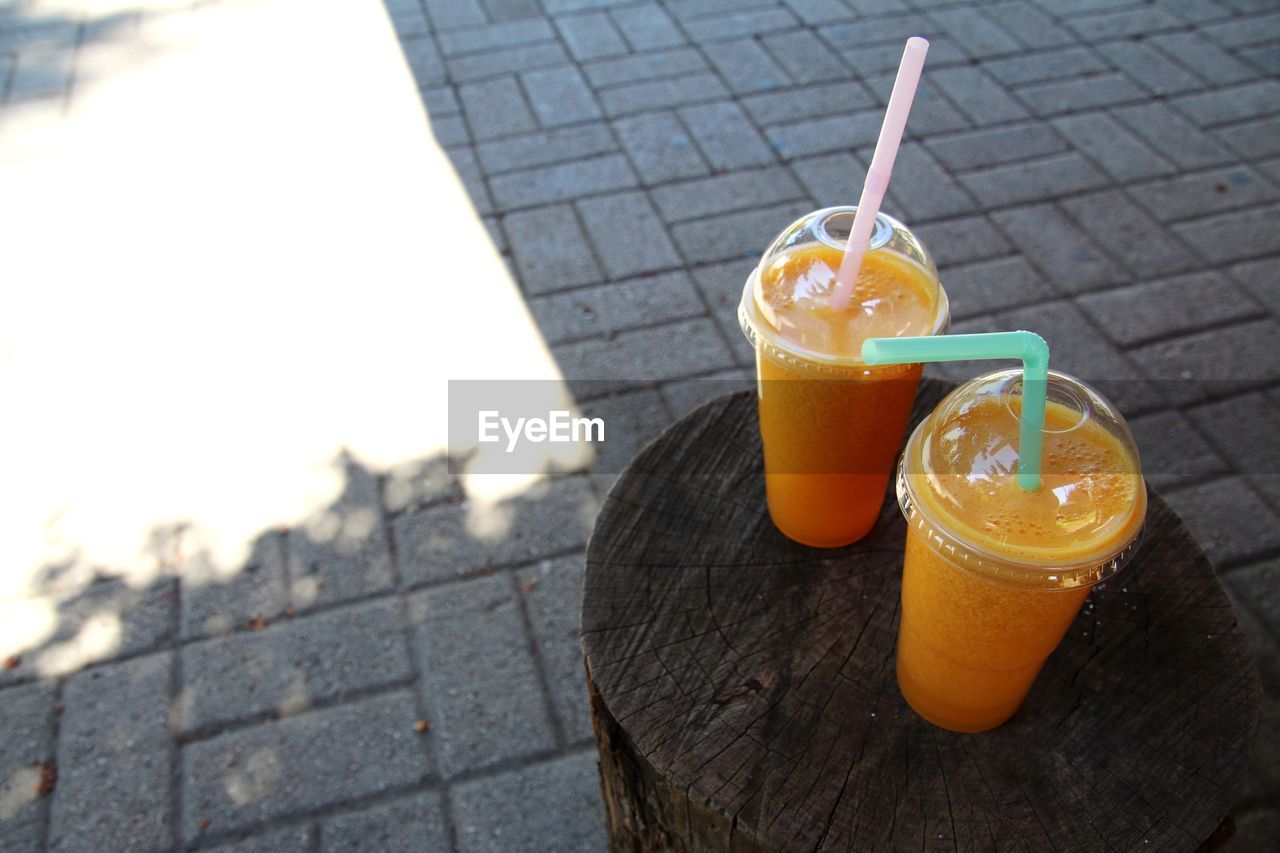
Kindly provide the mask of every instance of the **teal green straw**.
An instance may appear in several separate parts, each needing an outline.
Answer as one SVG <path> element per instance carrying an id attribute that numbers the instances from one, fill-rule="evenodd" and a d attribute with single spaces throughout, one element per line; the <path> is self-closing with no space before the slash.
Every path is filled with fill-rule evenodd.
<path id="1" fill-rule="evenodd" d="M 870 365 L 1000 359 L 1019 359 L 1023 365 L 1023 389 L 1017 482 L 1024 489 L 1033 490 L 1039 487 L 1041 478 L 1043 430 L 1045 414 L 1049 348 L 1043 338 L 1033 332 L 1015 331 L 994 333 L 866 339 L 861 348 L 862 360 Z"/>

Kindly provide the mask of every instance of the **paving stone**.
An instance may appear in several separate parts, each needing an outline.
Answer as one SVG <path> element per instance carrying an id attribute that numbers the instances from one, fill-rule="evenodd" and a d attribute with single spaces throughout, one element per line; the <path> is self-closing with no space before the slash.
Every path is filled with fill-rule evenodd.
<path id="1" fill-rule="evenodd" d="M 1143 475 L 1149 485 L 1162 491 L 1175 486 L 1202 482 L 1207 478 L 1229 473 L 1229 468 L 1224 461 L 1192 426 L 1184 415 L 1169 410 L 1129 419 L 1128 423 L 1139 448 Z"/>
<path id="2" fill-rule="evenodd" d="M 998 211 L 991 216 L 1029 261 L 1052 279 L 1056 289 L 1064 293 L 1078 293 L 1126 281 L 1128 277 L 1081 229 L 1071 222 L 1053 205 L 1041 204 L 1027 207 Z"/>
<path id="3" fill-rule="evenodd" d="M 1034 49 L 1051 48 L 1074 43 L 1076 39 L 1073 35 L 1054 22 L 1052 18 L 1029 2 L 1009 2 L 983 6 L 990 18 L 998 23 L 1001 28 L 1015 37 L 1021 44 Z"/>
<path id="4" fill-rule="evenodd" d="M 1196 247 L 1198 252 L 1214 263 L 1232 262 L 1269 254 L 1280 253 L 1280 207 L 1268 206 L 1194 220 L 1173 226 L 1173 230 Z"/>
<path id="5" fill-rule="evenodd" d="M 1176 171 L 1176 167 L 1149 147 L 1106 113 L 1085 113 L 1078 115 L 1061 117 L 1052 122 L 1053 126 L 1067 138 L 1075 148 L 1090 158 L 1115 179 L 1125 182 L 1169 174 Z"/>
<path id="6" fill-rule="evenodd" d="M 746 390 L 755 391 L 755 378 L 754 371 L 748 368 L 740 368 L 721 372 L 704 377 L 693 378 L 665 384 L 659 389 L 664 401 L 677 420 L 682 418 L 696 408 L 719 396 Z"/>
<path id="7" fill-rule="evenodd" d="M 575 59 L 582 61 L 625 54 L 629 49 L 605 12 L 588 12 L 583 14 L 563 16 L 556 19 L 556 25 Z"/>
<path id="8" fill-rule="evenodd" d="M 737 319 L 737 310 L 745 284 L 758 261 L 758 255 L 724 263 L 708 265 L 694 270 L 693 275 L 695 282 L 711 309 L 712 316 L 724 339 L 728 341 L 736 362 L 741 366 L 754 363 L 754 351 L 742 332 Z"/>
<path id="9" fill-rule="evenodd" d="M 219 853 L 310 853 L 314 848 L 315 830 L 310 824 L 265 832 L 234 843 L 219 845 L 211 849 Z"/>
<path id="10" fill-rule="evenodd" d="M 421 736 L 413 727 L 418 715 L 412 693 L 397 691 L 188 744 L 182 750 L 182 833 L 189 843 L 200 836 L 202 817 L 211 820 L 206 832 L 233 831 L 278 818 L 419 783 L 429 774 Z M 290 784 L 290 780 L 305 780 L 305 784 Z"/>
<path id="11" fill-rule="evenodd" d="M 1155 0 L 1158 4 L 1186 22 L 1201 22 L 1215 20 L 1230 16 L 1231 12 L 1218 4 L 1213 0 Z"/>
<path id="12" fill-rule="evenodd" d="M 754 38 L 709 43 L 704 49 L 708 58 L 735 94 L 745 94 L 781 88 L 790 85 L 790 79 L 787 73 Z"/>
<path id="13" fill-rule="evenodd" d="M 1217 331 L 1202 332 L 1145 346 L 1133 351 L 1133 357 L 1153 379 L 1162 380 L 1167 394 L 1177 402 L 1187 403 L 1202 399 L 1206 394 L 1221 395 L 1272 381 L 1280 374 L 1280 325 L 1270 319 L 1242 323 L 1233 327 L 1230 335 Z"/>
<path id="14" fill-rule="evenodd" d="M 674 223 L 741 209 L 773 204 L 789 200 L 805 200 L 806 194 L 787 169 L 780 166 L 771 166 L 749 171 L 738 171 L 672 184 L 654 189 L 650 195 L 664 221 Z M 851 173 L 845 178 L 851 178 L 857 173 Z"/>
<path id="15" fill-rule="evenodd" d="M 1077 301 L 1113 341 L 1123 346 L 1134 346 L 1156 339 L 1258 315 L 1259 308 L 1239 287 L 1215 272 L 1196 272 L 1158 281 L 1148 281 L 1135 285 L 1081 296 Z"/>
<path id="16" fill-rule="evenodd" d="M 824 24 L 851 19 L 853 16 L 849 8 L 837 0 L 783 0 L 786 6 L 798 17 L 806 23 L 811 25 Z"/>
<path id="17" fill-rule="evenodd" d="M 243 632 L 188 645 L 180 651 L 185 681 L 177 707 L 182 732 L 208 731 L 220 725 L 270 715 L 291 715 L 346 694 L 402 682 L 412 678 L 398 602 L 390 598 L 290 620 L 283 620 L 261 631 Z"/>
<path id="18" fill-rule="evenodd" d="M 73 77 L 75 54 L 73 50 L 67 48 L 37 46 L 20 51 L 14 58 L 8 81 L 6 99 L 10 103 L 43 98 L 60 98 L 68 95 Z"/>
<path id="19" fill-rule="evenodd" d="M 477 53 L 447 59 L 445 63 L 449 76 L 454 83 L 465 84 L 480 81 L 527 70 L 552 66 L 559 67 L 568 61 L 568 57 L 560 43 L 547 42 L 512 47 L 491 53 Z"/>
<path id="20" fill-rule="evenodd" d="M 418 593 L 409 599 L 410 618 L 415 626 L 415 646 L 424 671 L 422 680 L 423 700 L 430 707 L 433 744 L 439 751 L 442 772 L 446 777 L 555 749 L 557 740 L 542 695 L 536 665 L 528 645 L 516 584 L 508 573 L 503 573 Z"/>
<path id="21" fill-rule="evenodd" d="M 530 617 L 537 646 L 546 667 L 554 707 L 571 744 L 591 742 L 592 733 L 579 632 L 579 611 L 582 593 L 583 557 L 573 557 L 544 561 L 519 573 L 520 586 Z M 665 419 L 661 419 L 657 432 L 665 425 Z M 644 395 L 654 395 L 654 391 L 644 391 Z M 648 438 L 656 437 L 656 430 Z"/>
<path id="22" fill-rule="evenodd" d="M 1264 849 L 1280 836 L 1280 808 L 1264 806 L 1258 806 L 1240 815 L 1233 815 L 1235 822 L 1235 833 L 1223 849 L 1230 853 L 1245 853 L 1245 851 Z"/>
<path id="23" fill-rule="evenodd" d="M 1253 160 L 1280 155 L 1280 116 L 1272 116 L 1260 120 L 1241 123 L 1219 129 L 1216 133 L 1217 137 L 1225 142 L 1247 160 Z"/>
<path id="24" fill-rule="evenodd" d="M 950 170 L 963 170 L 1006 164 L 1010 161 L 1053 154 L 1065 151 L 1066 146 L 1050 127 L 1042 123 L 1030 123 L 949 134 L 943 137 L 930 137 L 924 140 L 925 146 Z"/>
<path id="25" fill-rule="evenodd" d="M 1199 33 L 1194 31 L 1169 33 L 1151 37 L 1150 42 L 1212 84 L 1220 85 L 1240 82 L 1258 77 L 1256 71 L 1223 50 Z"/>
<path id="26" fill-rule="evenodd" d="M 909 30 L 902 38 L 880 44 L 867 44 L 866 34 L 867 24 L 857 23 L 849 25 L 839 24 L 822 26 L 818 31 L 818 35 L 829 44 L 854 72 L 856 77 L 861 79 L 888 72 L 895 72 L 900 62 L 905 37 L 921 34 L 919 30 Z M 941 33 L 931 34 L 928 61 L 931 72 L 945 65 L 968 61 L 963 51 Z M 882 27 L 884 19 L 876 19 L 877 41 L 883 36 Z"/>
<path id="27" fill-rule="evenodd" d="M 803 84 L 846 79 L 849 75 L 849 69 L 841 59 L 824 44 L 810 30 L 797 30 L 789 32 L 763 35 L 761 41 L 796 83 Z"/>
<path id="28" fill-rule="evenodd" d="M 986 207 L 999 207 L 1023 202 L 1036 201 L 1104 186 L 1108 183 L 1107 177 L 1076 151 L 971 172 L 960 176 L 961 183 Z"/>
<path id="29" fill-rule="evenodd" d="M 1273 75 L 1280 74 L 1280 48 L 1274 45 L 1261 48 L 1241 50 L 1240 57 L 1252 61 L 1256 66 Z"/>
<path id="30" fill-rule="evenodd" d="M 972 212 L 976 207 L 969 196 L 932 157 L 924 147 L 915 142 L 906 142 L 901 147 L 895 164 L 894 177 L 888 196 L 906 213 L 905 218 L 914 223 L 921 221 Z M 869 162 L 874 149 L 867 149 L 861 152 L 863 161 Z"/>
<path id="31" fill-rule="evenodd" d="M 568 340 L 613 333 L 627 329 L 700 315 L 705 310 L 686 272 L 675 271 L 529 299 L 529 306 L 547 343 L 554 345 Z"/>
<path id="32" fill-rule="evenodd" d="M 453 28 L 486 24 L 487 20 L 483 10 L 475 0 L 423 0 L 428 15 L 434 27 L 441 31 Z"/>
<path id="33" fill-rule="evenodd" d="M 490 19 L 495 22 L 499 22 L 541 16 L 544 12 L 538 0 L 481 0 Z"/>
<path id="34" fill-rule="evenodd" d="M 671 5 L 671 10 L 675 17 L 683 21 L 738 11 L 744 8 L 776 7 L 776 0 L 728 0 L 676 0 Z"/>
<path id="35" fill-rule="evenodd" d="M 671 423 L 656 389 L 641 388 L 627 393 L 612 393 L 582 404 L 585 417 L 601 418 L 608 427 L 604 442 L 595 446 L 596 455 L 592 465 L 592 475 L 599 493 L 607 494 L 617 477 L 641 449 L 660 434 Z M 577 597 L 574 598 L 576 636 Z M 579 647 L 577 654 L 580 663 L 581 651 Z"/>
<path id="36" fill-rule="evenodd" d="M 1174 30 L 1182 27 L 1181 21 L 1159 7 L 1147 6 L 1138 8 L 1073 17 L 1064 23 L 1087 41 L 1097 41 L 1137 35 L 1146 35 L 1159 30 Z"/>
<path id="37" fill-rule="evenodd" d="M 430 33 L 430 26 L 426 18 L 425 13 L 420 6 L 414 4 L 397 10 L 388 5 L 388 10 L 391 14 L 391 20 L 398 37 L 403 38 L 426 35 Z"/>
<path id="38" fill-rule="evenodd" d="M 1046 339 L 1053 354 L 1053 368 L 1077 377 L 1093 386 L 1116 404 L 1127 417 L 1164 407 L 1163 387 L 1144 379 L 1127 359 L 1114 349 L 1073 303 L 1064 300 L 1031 305 L 976 317 L 953 324 L 952 331 L 956 333 L 982 332 L 1015 329 L 1034 329 Z M 939 365 L 950 378 L 966 379 L 978 372 L 981 365 Z"/>
<path id="39" fill-rule="evenodd" d="M 1016 52 L 1021 47 L 1012 37 L 979 11 L 972 8 L 957 7 L 930 11 L 929 16 L 971 56 L 984 58 Z"/>
<path id="40" fill-rule="evenodd" d="M 1280 520 L 1243 478 L 1237 476 L 1213 481 L 1172 492 L 1163 496 L 1182 518 L 1216 566 L 1222 569 L 1280 547 Z"/>
<path id="41" fill-rule="evenodd" d="M 727 260 L 749 256 L 758 257 L 784 227 L 809 211 L 808 202 L 785 204 L 680 224 L 671 229 L 672 235 L 684 256 L 691 263 Z"/>
<path id="42" fill-rule="evenodd" d="M 678 106 L 725 97 L 729 94 L 717 76 L 709 73 L 693 73 L 665 80 L 647 81 L 610 88 L 600 92 L 600 99 L 606 114 L 613 117 L 647 110 Z"/>
<path id="43" fill-rule="evenodd" d="M 932 255 L 939 268 L 945 270 L 951 266 L 1008 254 L 1013 250 L 1013 246 L 985 217 L 975 215 L 922 225 L 913 229 Z"/>
<path id="44" fill-rule="evenodd" d="M 769 34 L 792 28 L 798 23 L 795 17 L 780 6 L 736 11 L 732 14 L 724 14 L 703 18 L 684 21 L 684 29 L 695 42 L 706 42 L 721 39 L 730 39 L 744 36 Z"/>
<path id="45" fill-rule="evenodd" d="M 791 169 L 815 201 L 819 208 L 847 204 L 856 199 L 860 191 L 859 181 L 865 174 L 866 166 L 858 159 L 847 151 L 793 161 L 790 165 Z"/>
<path id="46" fill-rule="evenodd" d="M 1280 632 L 1280 560 L 1272 559 L 1232 570 L 1223 574 L 1222 581 L 1238 602 L 1243 602 L 1248 609 L 1257 615 L 1261 622 L 1273 632 Z"/>
<path id="47" fill-rule="evenodd" d="M 769 142 L 783 159 L 788 159 L 845 150 L 853 147 L 874 143 L 878 136 L 883 117 L 879 111 L 868 111 L 861 113 L 801 120 L 790 123 L 771 126 L 765 129 Z"/>
<path id="48" fill-rule="evenodd" d="M 1190 174 L 1183 174 L 1130 188 L 1129 192 L 1162 222 L 1174 222 L 1223 210 L 1230 210 L 1276 199 L 1280 194 L 1266 178 L 1244 165 L 1237 167 L 1213 169 Z"/>
<path id="49" fill-rule="evenodd" d="M 1253 486 L 1275 505 L 1280 505 L 1280 435 L 1274 427 L 1280 420 L 1280 406 L 1274 405 L 1262 394 L 1227 399 L 1190 410 L 1189 416 L 1239 473 L 1246 475 Z"/>
<path id="50" fill-rule="evenodd" d="M 972 127 L 970 122 L 937 92 L 930 81 L 922 81 L 917 89 L 906 132 L 909 136 L 918 137 Z M 866 80 L 869 89 L 878 97 L 881 104 L 887 104 L 896 75 L 886 75 Z"/>
<path id="51" fill-rule="evenodd" d="M 681 109 L 679 115 L 698 143 L 704 155 L 714 169 L 732 169 L 774 163 L 773 153 L 755 129 L 738 104 L 728 101 Z"/>
<path id="52" fill-rule="evenodd" d="M 1091 76 L 1109 70 L 1108 66 L 1095 52 L 1083 47 L 1070 47 L 1044 53 L 1029 53 L 986 62 L 983 67 L 998 80 L 1007 85 L 1022 85 L 1053 80 L 1067 80 Z"/>
<path id="53" fill-rule="evenodd" d="M 492 200 L 487 189 L 473 150 L 470 146 L 459 146 L 447 150 L 448 157 L 478 214 L 487 215 L 494 213 Z"/>
<path id="54" fill-rule="evenodd" d="M 386 804 L 329 818 L 321 823 L 319 849 L 325 853 L 345 853 L 362 850 L 375 850 L 379 853 L 418 853 L 422 851 L 449 851 L 447 820 L 439 792 L 429 791 Z"/>
<path id="55" fill-rule="evenodd" d="M 1086 231 L 1136 276 L 1152 276 L 1184 271 L 1196 267 L 1198 263 L 1189 250 L 1152 219 L 1119 190 L 1108 190 L 1065 200 L 1060 203 Z"/>
<path id="56" fill-rule="evenodd" d="M 583 64 L 582 70 L 592 85 L 598 88 L 631 84 L 641 81 L 680 76 L 702 71 L 707 71 L 709 67 L 698 52 L 691 48 L 668 49 L 640 55 Z"/>
<path id="57" fill-rule="evenodd" d="M 20 650 L 21 663 L 16 669 L 0 669 L 0 685 L 35 676 L 46 677 L 70 674 L 89 664 L 153 649 L 174 637 L 178 623 L 176 585 L 172 578 L 161 577 L 140 590 L 119 579 L 101 581 L 61 594 L 37 597 L 30 602 L 32 609 L 45 609 L 56 616 L 53 634 L 40 640 L 39 645 Z"/>
<path id="58" fill-rule="evenodd" d="M 652 185 L 678 179 L 708 174 L 710 170 L 683 124 L 670 112 L 645 114 L 616 120 L 613 126 L 643 182 Z"/>
<path id="59" fill-rule="evenodd" d="M 476 139 L 480 140 L 529 131 L 536 128 L 536 123 L 525 102 L 514 77 L 500 77 L 489 80 L 461 85 L 458 92 L 469 125 Z"/>
<path id="60" fill-rule="evenodd" d="M 41 763 L 54 757 L 53 743 L 55 688 L 52 682 L 41 682 L 28 685 L 13 687 L 0 691 L 0 719 L 5 723 L 5 736 L 0 741 L 0 779 L 4 780 L 0 793 L 0 847 L 9 850 L 39 850 L 48 801 L 35 793 L 41 777 Z"/>
<path id="61" fill-rule="evenodd" d="M 999 84 L 977 67 L 969 66 L 959 66 L 941 70 L 932 76 L 933 83 L 946 94 L 957 107 L 978 125 L 1017 120 L 1028 116 L 1027 111 Z"/>
<path id="62" fill-rule="evenodd" d="M 1248 262 L 1231 267 L 1230 271 L 1235 280 L 1241 284 L 1276 315 L 1280 317 L 1280 258 L 1273 257 L 1256 261 Z"/>
<path id="63" fill-rule="evenodd" d="M 441 86 L 447 82 L 445 67 L 432 39 L 428 36 L 402 39 L 401 45 L 406 61 L 419 87 Z"/>
<path id="64" fill-rule="evenodd" d="M 443 54 L 448 57 L 468 53 L 487 52 L 496 53 L 503 49 L 525 44 L 543 41 L 553 41 L 557 36 L 549 21 L 542 19 L 529 19 L 485 25 L 481 27 L 439 32 L 438 43 Z"/>
<path id="65" fill-rule="evenodd" d="M 470 135 L 464 120 L 459 116 L 432 118 L 430 124 L 433 136 L 441 147 L 446 147 L 466 144 L 470 142 Z"/>
<path id="66" fill-rule="evenodd" d="M 802 119 L 819 117 L 875 108 L 878 102 L 866 89 L 852 82 L 815 85 L 780 93 L 768 93 L 742 98 L 742 104 L 759 125 L 770 125 L 793 122 Z"/>
<path id="67" fill-rule="evenodd" d="M 540 123 L 546 128 L 600 118 L 600 111 L 588 86 L 578 70 L 570 66 L 565 67 L 528 71 L 521 74 L 521 79 Z"/>
<path id="68" fill-rule="evenodd" d="M 180 566 L 181 582 L 181 637 L 187 638 L 226 633 L 256 618 L 271 619 L 280 614 L 288 605 L 285 575 L 284 542 L 280 533 L 268 533 L 254 542 L 252 552 L 244 565 L 231 572 L 216 566 L 203 554 L 192 555 Z"/>
<path id="69" fill-rule="evenodd" d="M 544 293 L 556 289 L 599 281 L 603 275 L 594 258 L 592 251 L 571 207 L 566 204 L 509 214 L 502 220 L 512 243 L 512 250 L 524 290 L 530 294 Z"/>
<path id="70" fill-rule="evenodd" d="M 491 175 L 533 167 L 580 160 L 616 151 L 617 145 L 608 125 L 603 123 L 590 123 L 480 143 L 476 147 L 477 155 L 486 172 Z"/>
<path id="71" fill-rule="evenodd" d="M 395 520 L 394 529 L 404 582 L 411 586 L 465 576 L 496 566 L 519 564 L 565 552 L 584 545 L 596 512 L 596 503 L 582 477 L 562 477 L 541 483 L 526 493 L 492 507 L 466 503 L 440 505 L 417 512 L 406 513 Z"/>
<path id="72" fill-rule="evenodd" d="M 1204 88 L 1204 84 L 1199 78 L 1169 59 L 1162 53 L 1145 43 L 1129 40 L 1122 42 L 1112 42 L 1098 47 L 1099 52 L 1106 56 L 1112 66 L 1125 73 L 1155 95 L 1170 95 Z"/>
<path id="73" fill-rule="evenodd" d="M 612 18 L 634 51 L 643 51 L 685 44 L 685 40 L 663 8 L 655 2 L 648 2 L 641 5 L 615 9 L 610 12 Z"/>
<path id="74" fill-rule="evenodd" d="M 654 329 L 623 332 L 610 341 L 590 340 L 557 346 L 553 352 L 573 390 L 585 387 L 600 393 L 655 382 L 686 377 L 733 366 L 733 357 L 710 319 L 700 318 L 663 325 Z"/>
<path id="75" fill-rule="evenodd" d="M 1208 24 L 1200 28 L 1200 32 L 1224 48 L 1235 48 L 1248 46 L 1271 38 L 1280 24 L 1280 13 L 1255 17 L 1237 17 L 1231 20 Z"/>
<path id="76" fill-rule="evenodd" d="M 508 210 L 563 201 L 636 186 L 638 182 L 625 157 L 618 153 L 496 175 L 490 179 L 490 188 L 497 206 Z"/>
<path id="77" fill-rule="evenodd" d="M 68 678 L 61 698 L 65 708 L 60 718 L 57 749 L 58 777 L 51 804 L 48 849 L 55 851 L 98 851 L 105 838 L 120 850 L 167 850 L 171 844 L 171 830 L 169 702 L 173 654 L 165 652 L 91 669 Z"/>
<path id="78" fill-rule="evenodd" d="M 1021 257 L 1005 257 L 959 266 L 947 266 L 941 276 L 942 283 L 949 297 L 953 319 L 962 319 L 989 312 L 1030 303 L 1053 299 L 1057 296 L 1051 285 Z"/>
<path id="79" fill-rule="evenodd" d="M 288 566 L 292 606 L 300 611 L 317 606 L 350 600 L 388 590 L 395 585 L 389 546 L 383 525 L 378 484 L 370 473 L 359 465 L 349 462 L 345 466 L 346 479 L 343 492 L 333 505 L 290 529 L 287 538 Z"/>
<path id="80" fill-rule="evenodd" d="M 1145 101 L 1148 96 L 1125 76 L 1118 74 L 1101 74 L 1084 79 L 1058 81 L 1028 85 L 1017 90 L 1018 96 L 1039 115 L 1048 116 L 1096 107 Z"/>
<path id="81" fill-rule="evenodd" d="M 1160 102 L 1112 110 L 1112 115 L 1119 119 L 1137 135 L 1170 160 L 1182 168 L 1191 169 L 1231 162 L 1235 159 L 1231 152 L 1220 142 L 1206 134 Z"/>
<path id="82" fill-rule="evenodd" d="M 1174 107 L 1203 128 L 1228 122 L 1254 118 L 1276 112 L 1280 107 L 1280 82 L 1273 80 L 1264 80 L 1227 88 L 1221 88 L 1208 92 L 1183 96 L 1171 101 Z"/>
<path id="83" fill-rule="evenodd" d="M 608 276 L 614 279 L 678 267 L 681 261 L 647 196 L 641 192 L 628 192 L 584 200 L 577 205 L 584 225 Z"/>
<path id="84" fill-rule="evenodd" d="M 563 851 L 597 851 L 605 845 L 604 817 L 600 796 L 596 757 L 593 750 L 496 776 L 464 783 L 453 789 L 452 803 L 460 850 L 464 853 L 507 853 L 517 838 L 524 848 Z"/>

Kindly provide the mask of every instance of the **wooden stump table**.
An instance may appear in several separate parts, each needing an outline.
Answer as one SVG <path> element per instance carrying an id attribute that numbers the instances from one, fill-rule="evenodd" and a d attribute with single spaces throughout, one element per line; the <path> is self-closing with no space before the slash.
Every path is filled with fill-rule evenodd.
<path id="1" fill-rule="evenodd" d="M 1144 544 L 1130 568 L 1093 592 L 1013 720 L 993 732 L 962 736 L 933 727 L 915 715 L 898 693 L 894 661 L 905 523 L 890 496 L 872 535 L 850 547 L 823 551 L 795 544 L 776 531 L 767 515 L 755 398 L 747 391 L 715 400 L 683 419 L 638 455 L 607 497 L 588 549 L 581 628 L 611 850 L 1194 850 L 1212 836 L 1233 803 L 1259 719 L 1259 685 L 1248 642 L 1205 554 L 1166 503 L 1152 494 Z M 912 427 L 949 389 L 926 379 L 916 402 Z"/>

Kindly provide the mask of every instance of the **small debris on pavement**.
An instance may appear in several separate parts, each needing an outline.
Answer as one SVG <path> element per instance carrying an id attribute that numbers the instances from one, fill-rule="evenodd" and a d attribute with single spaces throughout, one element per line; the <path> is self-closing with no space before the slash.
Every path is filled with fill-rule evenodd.
<path id="1" fill-rule="evenodd" d="M 421 719 L 414 722 L 414 730 L 420 734 L 428 732 L 431 728 L 431 725 L 428 721 Z"/>
<path id="2" fill-rule="evenodd" d="M 43 796 L 52 793 L 57 784 L 57 768 L 53 761 L 47 760 L 41 764 L 41 769 L 39 781 L 35 787 L 35 794 Z"/>
<path id="3" fill-rule="evenodd" d="M 3 665 L 5 669 L 10 670 L 18 668 L 22 662 L 21 656 L 17 655 L 11 655 L 5 659 Z"/>

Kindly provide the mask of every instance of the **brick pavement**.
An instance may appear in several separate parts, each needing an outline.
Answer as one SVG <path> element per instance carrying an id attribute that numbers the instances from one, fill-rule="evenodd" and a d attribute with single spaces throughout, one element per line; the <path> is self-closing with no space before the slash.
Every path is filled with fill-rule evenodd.
<path id="1" fill-rule="evenodd" d="M 764 243 L 800 211 L 855 199 L 904 37 L 923 33 L 934 45 L 886 209 L 912 223 L 935 252 L 955 309 L 955 331 L 1031 326 L 1049 338 L 1059 368 L 1110 383 L 1137 431 L 1154 482 L 1206 544 L 1257 645 L 1268 698 L 1253 769 L 1237 803 L 1238 850 L 1258 849 L 1280 833 L 1280 450 L 1274 437 L 1280 390 L 1280 10 L 1266 0 L 1098 0 L 976 3 L 939 0 L 385 0 L 436 133 L 503 251 L 563 369 L 584 396 L 583 407 L 622 427 L 608 469 L 709 392 L 743 380 L 752 360 L 732 317 L 739 286 Z M 609 473 L 571 477 L 513 503 L 508 534 L 492 542 L 469 532 L 462 493 L 435 459 L 378 477 L 351 465 L 346 492 L 319 526 L 264 534 L 247 568 L 230 581 L 200 583 L 198 559 L 179 578 L 139 591 L 105 580 L 60 603 L 61 677 L 35 681 L 20 667 L 0 671 L 0 784 L 0 848 L 22 850 L 166 849 L 599 849 L 603 837 L 575 630 L 582 547 Z M 74 90 L 76 45 L 133 19 L 38 15 L 40 3 L 0 2 L 0 101 L 65 98 Z M 85 662 L 73 648 L 103 606 L 121 614 L 122 638 L 111 660 Z M 59 766 L 52 796 L 27 797 L 46 758 Z"/>

